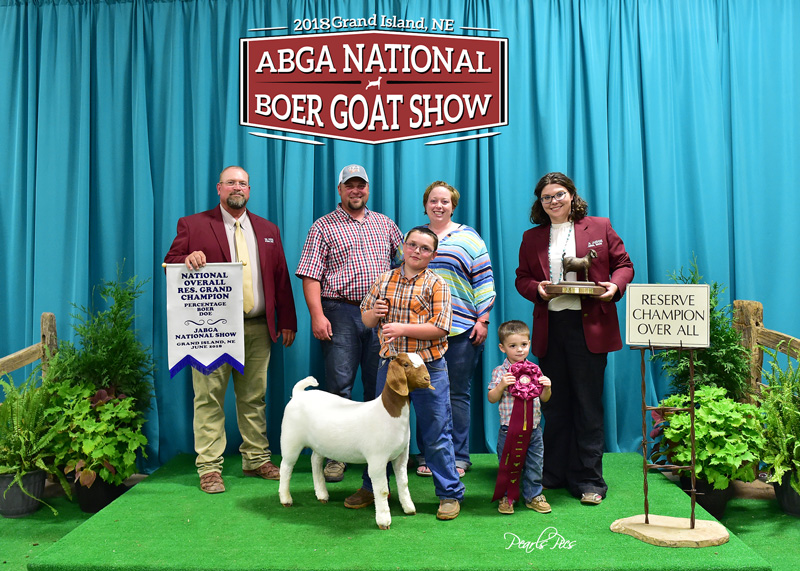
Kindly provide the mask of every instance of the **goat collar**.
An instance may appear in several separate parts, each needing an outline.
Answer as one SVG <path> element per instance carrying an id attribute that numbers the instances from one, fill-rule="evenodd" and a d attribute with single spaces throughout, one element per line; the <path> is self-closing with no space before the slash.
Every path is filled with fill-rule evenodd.
<path id="1" fill-rule="evenodd" d="M 421 356 L 417 353 L 405 353 L 414 366 L 418 368 L 419 367 L 426 364 L 425 363 Z M 394 355 L 387 358 L 390 361 L 394 361 L 398 355 Z"/>

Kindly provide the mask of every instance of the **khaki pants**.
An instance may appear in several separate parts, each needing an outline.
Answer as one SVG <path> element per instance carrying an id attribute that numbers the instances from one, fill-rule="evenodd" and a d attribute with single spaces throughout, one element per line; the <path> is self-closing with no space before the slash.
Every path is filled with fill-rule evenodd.
<path id="1" fill-rule="evenodd" d="M 239 449 L 242 455 L 243 469 L 256 469 L 271 459 L 271 454 L 266 433 L 265 400 L 268 367 L 272 344 L 265 317 L 244 320 L 245 352 L 244 374 L 237 373 L 227 362 L 210 374 L 204 375 L 193 369 L 192 374 L 194 393 L 194 434 L 197 470 L 200 475 L 214 471 L 221 472 L 226 445 L 224 401 L 229 379 L 233 375 L 237 422 L 243 441 Z"/>

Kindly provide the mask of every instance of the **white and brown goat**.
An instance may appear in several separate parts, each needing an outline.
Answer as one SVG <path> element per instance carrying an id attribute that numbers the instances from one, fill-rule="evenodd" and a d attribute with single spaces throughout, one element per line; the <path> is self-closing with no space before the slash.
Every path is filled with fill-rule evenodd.
<path id="1" fill-rule="evenodd" d="M 326 503 L 329 497 L 323 473 L 323 462 L 326 457 L 348 463 L 367 463 L 375 498 L 376 523 L 380 529 L 388 529 L 391 523 L 391 516 L 388 504 L 389 493 L 386 469 L 387 463 L 391 462 L 396 476 L 399 499 L 404 512 L 409 515 L 417 513 L 408 489 L 407 463 L 409 454 L 410 427 L 409 422 L 410 407 L 409 392 L 418 389 L 433 389 L 427 369 L 419 355 L 401 353 L 389 363 L 385 385 L 379 398 L 366 402 L 356 402 L 319 390 L 306 391 L 306 387 L 319 386 L 315 378 L 309 376 L 294 385 L 291 399 L 285 408 L 281 430 L 281 453 L 279 497 L 283 506 L 292 506 L 290 482 L 294 466 L 302 450 L 307 447 L 312 450 L 311 463 L 315 494 L 320 502 Z"/>

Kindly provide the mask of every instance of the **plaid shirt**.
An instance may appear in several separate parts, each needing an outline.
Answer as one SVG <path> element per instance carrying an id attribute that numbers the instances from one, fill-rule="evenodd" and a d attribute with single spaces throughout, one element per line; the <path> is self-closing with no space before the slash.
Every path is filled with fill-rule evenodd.
<path id="1" fill-rule="evenodd" d="M 442 337 L 434 340 L 423 340 L 407 337 L 400 337 L 389 343 L 385 341 L 381 326 L 388 323 L 422 324 L 430 323 L 448 332 L 452 321 L 451 296 L 449 288 L 442 278 L 427 268 L 409 280 L 403 276 L 403 266 L 382 274 L 372 285 L 361 304 L 362 313 L 371 309 L 378 298 L 389 300 L 389 312 L 379 323 L 378 334 L 381 346 L 380 355 L 385 358 L 390 358 L 402 352 L 417 352 L 426 363 L 442 357 L 448 348 L 447 333 Z"/>
<path id="2" fill-rule="evenodd" d="M 334 211 L 316 220 L 308 233 L 295 274 L 301 278 L 306 277 L 321 281 L 321 296 L 328 298 L 342 298 L 354 301 L 361 301 L 377 276 L 391 268 L 391 263 L 401 249 L 403 238 L 396 224 L 386 216 L 366 209 L 362 220 L 356 220 L 343 210 L 340 203 Z"/>
<path id="3" fill-rule="evenodd" d="M 505 426 L 509 426 L 515 398 L 506 389 L 503 393 L 502 397 L 498 404 L 501 425 Z M 493 370 L 492 377 L 487 390 L 491 390 L 499 384 L 502 376 L 509 372 L 511 364 L 507 358 L 505 358 L 503 364 Z M 533 428 L 539 427 L 541 418 L 541 404 L 540 399 L 536 397 L 533 403 Z"/>

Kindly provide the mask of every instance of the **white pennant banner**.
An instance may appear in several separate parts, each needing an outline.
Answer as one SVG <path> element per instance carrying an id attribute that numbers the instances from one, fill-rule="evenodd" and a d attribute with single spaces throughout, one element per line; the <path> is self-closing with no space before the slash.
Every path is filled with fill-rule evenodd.
<path id="1" fill-rule="evenodd" d="M 171 379 L 185 366 L 190 365 L 203 374 L 208 374 L 226 362 L 243 374 L 245 353 L 244 348 L 242 277 L 242 265 L 238 263 L 210 263 L 198 270 L 188 270 L 184 264 L 166 264 L 167 321 L 168 337 L 168 359 Z"/>

